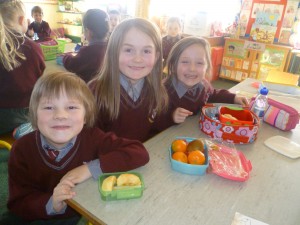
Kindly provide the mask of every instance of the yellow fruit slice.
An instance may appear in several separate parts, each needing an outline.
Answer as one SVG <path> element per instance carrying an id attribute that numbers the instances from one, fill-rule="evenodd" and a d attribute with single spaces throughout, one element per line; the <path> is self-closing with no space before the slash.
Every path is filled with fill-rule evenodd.
<path id="1" fill-rule="evenodd" d="M 105 191 L 112 191 L 114 186 L 115 185 L 117 180 L 116 176 L 112 176 L 114 175 L 110 176 L 104 179 L 102 185 L 102 190 Z"/>
<path id="2" fill-rule="evenodd" d="M 141 181 L 139 177 L 137 175 L 131 174 L 122 174 L 118 177 L 117 182 L 117 186 L 137 186 L 141 185 Z"/>

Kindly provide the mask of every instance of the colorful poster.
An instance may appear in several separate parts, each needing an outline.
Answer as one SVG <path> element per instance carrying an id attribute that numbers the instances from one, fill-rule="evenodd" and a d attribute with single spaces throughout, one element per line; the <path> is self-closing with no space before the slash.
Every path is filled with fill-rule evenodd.
<path id="1" fill-rule="evenodd" d="M 257 15 L 255 22 L 255 24 L 265 25 L 272 26 L 277 26 L 277 23 L 279 18 L 279 14 L 277 12 L 276 14 L 268 12 L 258 12 Z"/>
<path id="2" fill-rule="evenodd" d="M 255 24 L 253 24 L 252 27 L 250 34 L 250 39 L 251 41 L 255 41 L 265 43 L 273 43 L 274 40 L 277 27 L 265 25 Z"/>

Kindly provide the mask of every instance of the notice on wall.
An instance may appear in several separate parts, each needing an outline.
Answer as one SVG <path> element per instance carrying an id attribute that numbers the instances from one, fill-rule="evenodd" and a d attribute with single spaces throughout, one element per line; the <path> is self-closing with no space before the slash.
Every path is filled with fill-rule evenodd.
<path id="1" fill-rule="evenodd" d="M 184 33 L 196 36 L 209 36 L 210 34 L 210 28 L 208 25 L 208 17 L 206 12 L 197 12 L 197 13 L 189 15 L 185 18 L 184 25 Z"/>

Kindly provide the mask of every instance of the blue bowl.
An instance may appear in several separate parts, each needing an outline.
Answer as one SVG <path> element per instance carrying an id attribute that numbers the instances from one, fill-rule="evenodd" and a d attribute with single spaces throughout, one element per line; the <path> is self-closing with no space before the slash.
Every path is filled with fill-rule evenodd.
<path id="1" fill-rule="evenodd" d="M 209 160 L 207 147 L 205 145 L 204 151 L 205 149 L 205 156 L 206 160 L 205 164 L 201 165 L 196 165 L 185 163 L 183 163 L 173 159 L 172 156 L 173 152 L 170 144 L 169 151 L 169 155 L 172 169 L 178 172 L 185 173 L 183 174 L 198 175 L 204 175 L 206 172 L 207 167 L 208 169 L 209 164 Z M 176 139 L 183 139 L 187 141 L 187 142 L 191 142 L 191 141 L 196 139 L 198 138 L 184 137 L 176 137 Z"/>

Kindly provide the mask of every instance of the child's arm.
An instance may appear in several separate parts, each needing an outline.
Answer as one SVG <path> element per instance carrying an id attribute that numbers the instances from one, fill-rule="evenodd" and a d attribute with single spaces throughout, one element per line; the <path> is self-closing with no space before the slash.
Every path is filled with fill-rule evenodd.
<path id="1" fill-rule="evenodd" d="M 177 107 L 173 113 L 173 121 L 176 123 L 180 123 L 184 122 L 187 117 L 193 115 L 193 112 L 190 111 L 183 108 L 178 107 L 178 109 Z"/>
<path id="2" fill-rule="evenodd" d="M 105 173 L 112 172 L 120 172 L 125 171 L 132 170 L 145 165 L 149 160 L 149 156 L 148 152 L 141 142 L 124 138 L 117 137 L 114 133 L 110 132 L 106 133 L 99 129 L 96 129 L 97 134 L 94 137 L 92 141 L 95 143 L 98 153 L 98 157 L 100 162 L 101 171 Z"/>
<path id="3" fill-rule="evenodd" d="M 236 95 L 234 99 L 234 102 L 235 104 L 239 104 L 243 106 L 248 106 L 249 104 L 248 100 L 246 100 L 248 99 L 244 97 L 240 97 Z"/>
<path id="4" fill-rule="evenodd" d="M 92 176 L 91 172 L 90 172 L 87 164 L 83 164 L 85 165 L 82 165 L 73 169 L 66 174 L 65 174 L 61 180 L 61 183 L 64 180 L 68 180 L 72 182 L 74 185 L 82 182 L 86 180 Z"/>
<path id="5" fill-rule="evenodd" d="M 62 179 L 58 185 L 54 188 L 52 199 L 52 204 L 54 211 L 58 213 L 67 207 L 66 206 L 65 200 L 73 198 L 75 196 L 75 192 L 71 190 L 75 185 L 73 181 L 71 179 L 67 178 L 66 179 Z"/>
<path id="6" fill-rule="evenodd" d="M 26 33 L 27 36 L 29 37 L 33 37 L 34 35 L 33 27 L 33 23 L 30 23 L 30 21 L 28 18 L 28 25 L 29 23 L 28 29 Z"/>

